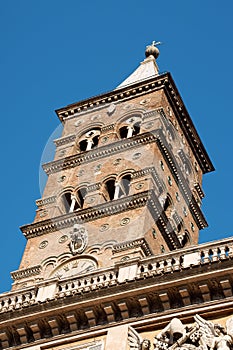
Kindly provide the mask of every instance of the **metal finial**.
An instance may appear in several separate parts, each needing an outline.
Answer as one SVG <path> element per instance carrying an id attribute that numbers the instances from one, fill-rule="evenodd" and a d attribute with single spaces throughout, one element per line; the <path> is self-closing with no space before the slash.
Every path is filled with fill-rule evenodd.
<path id="1" fill-rule="evenodd" d="M 162 44 L 162 42 L 158 41 L 159 42 L 153 41 L 152 42 L 152 46 L 154 46 Z"/>
<path id="2" fill-rule="evenodd" d="M 145 55 L 146 57 L 153 56 L 155 59 L 158 58 L 159 54 L 159 50 L 156 45 L 160 45 L 162 43 L 160 42 L 152 41 L 152 44 L 147 46 L 146 47 Z"/>

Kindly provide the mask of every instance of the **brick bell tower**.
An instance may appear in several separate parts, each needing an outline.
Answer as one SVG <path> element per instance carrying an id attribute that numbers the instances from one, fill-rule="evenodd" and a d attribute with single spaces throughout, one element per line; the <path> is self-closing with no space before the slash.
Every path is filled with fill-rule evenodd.
<path id="1" fill-rule="evenodd" d="M 37 209 L 34 222 L 20 228 L 28 240 L 19 269 L 12 272 L 13 282 L 12 290 L 0 295 L 0 349 L 57 350 L 148 350 L 152 350 L 199 349 L 220 349 L 215 342 L 233 345 L 233 319 L 227 320 L 228 316 L 232 316 L 233 302 L 233 238 L 198 245 L 199 230 L 206 227 L 207 223 L 201 210 L 201 203 L 204 196 L 202 189 L 202 175 L 214 169 L 181 98 L 170 73 L 159 73 L 156 61 L 159 54 L 156 42 L 146 47 L 146 57 L 132 74 L 112 91 L 67 106 L 56 111 L 64 127 L 62 137 L 55 140 L 56 150 L 54 160 L 42 166 L 49 177 L 42 198 L 36 201 Z M 202 330 L 208 325 L 214 342 L 207 348 L 199 341 L 203 335 L 197 328 L 199 324 Z M 232 335 L 220 333 L 225 325 L 232 326 Z M 218 332 L 213 333 L 213 320 L 217 322 Z M 181 347 L 182 342 L 188 346 Z M 182 334 L 182 338 L 175 337 Z"/>
<path id="2" fill-rule="evenodd" d="M 27 240 L 25 251 L 18 271 L 12 273 L 14 290 L 31 286 L 37 283 L 55 278 L 64 279 L 119 265 L 126 266 L 143 258 L 167 253 L 198 244 L 199 230 L 205 228 L 207 224 L 200 207 L 204 195 L 202 189 L 202 175 L 214 169 L 174 83 L 170 73 L 159 74 L 156 62 L 159 52 L 154 41 L 145 51 L 146 57 L 136 70 L 114 90 L 105 94 L 69 105 L 56 111 L 57 115 L 64 126 L 62 137 L 54 141 L 56 146 L 56 152 L 54 160 L 42 166 L 48 177 L 43 197 L 36 202 L 38 208 L 34 222 L 21 228 Z M 122 274 L 133 274 L 132 270 L 122 270 Z"/>

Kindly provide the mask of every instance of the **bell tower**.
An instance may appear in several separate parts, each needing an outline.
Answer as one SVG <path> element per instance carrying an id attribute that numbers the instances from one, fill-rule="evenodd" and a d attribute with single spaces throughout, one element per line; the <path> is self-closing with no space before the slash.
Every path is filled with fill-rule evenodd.
<path id="1" fill-rule="evenodd" d="M 202 175 L 213 170 L 213 166 L 200 139 L 170 74 L 159 72 L 156 60 L 160 52 L 154 42 L 146 48 L 145 57 L 136 70 L 113 91 L 69 105 L 56 111 L 58 116 L 64 127 L 62 137 L 55 140 L 56 150 L 54 160 L 42 166 L 48 177 L 42 198 L 36 201 L 37 209 L 34 222 L 20 228 L 28 241 L 18 270 L 12 273 L 14 290 L 31 286 L 37 283 L 55 278 L 63 279 L 81 275 L 101 269 L 107 269 L 111 267 L 152 256 L 161 255 L 198 244 L 199 229 L 205 229 L 207 223 L 201 209 L 201 203 L 204 196 L 202 189 Z"/>
<path id="2" fill-rule="evenodd" d="M 170 73 L 160 73 L 156 61 L 159 54 L 158 43 L 154 42 L 146 48 L 145 58 L 131 75 L 112 91 L 60 108 L 56 112 L 63 126 L 62 136 L 54 141 L 56 148 L 54 159 L 42 166 L 48 177 L 42 198 L 36 200 L 37 208 L 34 222 L 20 228 L 28 241 L 19 268 L 11 274 L 14 280 L 11 292 L 0 294 L 0 350 L 14 349 L 41 350 L 150 350 L 160 350 L 216 348 L 221 345 L 225 349 L 232 348 L 233 266 L 233 237 L 198 245 L 199 230 L 208 226 L 200 206 L 203 198 L 202 175 L 215 170 L 199 137 Z"/>

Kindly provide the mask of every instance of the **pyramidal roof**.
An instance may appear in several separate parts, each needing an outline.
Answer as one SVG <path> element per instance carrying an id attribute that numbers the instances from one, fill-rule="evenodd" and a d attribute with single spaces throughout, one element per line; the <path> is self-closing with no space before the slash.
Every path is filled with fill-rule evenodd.
<path id="1" fill-rule="evenodd" d="M 141 62 L 137 69 L 119 85 L 115 88 L 117 89 L 128 86 L 133 84 L 147 79 L 155 76 L 159 74 L 158 67 L 156 62 L 156 58 L 157 58 L 159 54 L 158 48 L 154 45 L 159 44 L 154 42 L 153 41 L 152 45 L 147 46 L 145 54 L 146 54 L 146 57 L 143 62 Z"/>

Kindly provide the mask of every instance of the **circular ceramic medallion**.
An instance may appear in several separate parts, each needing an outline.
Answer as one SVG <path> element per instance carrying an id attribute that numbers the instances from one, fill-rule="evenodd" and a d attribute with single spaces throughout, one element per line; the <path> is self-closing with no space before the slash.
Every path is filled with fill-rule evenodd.
<path id="1" fill-rule="evenodd" d="M 63 243 L 67 241 L 68 240 L 68 236 L 66 235 L 62 235 L 64 236 L 61 236 L 58 242 L 61 243 Z"/>
<path id="2" fill-rule="evenodd" d="M 102 143 L 108 142 L 107 141 L 109 137 L 107 136 L 106 136 L 102 138 Z"/>
<path id="3" fill-rule="evenodd" d="M 140 183 L 138 184 L 134 187 L 138 190 L 142 188 L 143 188 L 144 184 L 145 183 Z"/>
<path id="4" fill-rule="evenodd" d="M 60 156 L 58 157 L 60 157 L 64 156 L 66 152 L 66 151 L 67 150 L 64 149 L 60 150 L 60 151 L 58 155 Z"/>
<path id="5" fill-rule="evenodd" d="M 82 124 L 82 120 L 77 120 L 79 121 L 76 121 L 74 125 L 77 127 L 81 125 Z"/>
<path id="6" fill-rule="evenodd" d="M 61 183 L 62 182 L 67 178 L 65 177 L 67 176 L 63 175 L 59 177 L 57 181 L 57 182 Z"/>
<path id="7" fill-rule="evenodd" d="M 133 160 L 139 159 L 140 158 L 142 154 L 140 153 L 135 153 L 132 157 Z"/>
<path id="8" fill-rule="evenodd" d="M 102 232 L 108 230 L 109 228 L 109 224 L 104 224 L 102 225 L 101 225 L 99 230 Z"/>
<path id="9" fill-rule="evenodd" d="M 145 124 L 144 127 L 146 129 L 151 129 L 149 128 L 153 127 L 154 123 L 153 122 L 149 122 Z"/>
<path id="10" fill-rule="evenodd" d="M 95 200 L 95 198 L 94 197 L 90 197 L 86 199 L 86 203 L 89 204 L 93 203 Z"/>
<path id="11" fill-rule="evenodd" d="M 48 241 L 46 240 L 42 241 L 39 245 L 39 249 L 43 249 L 48 245 Z"/>
<path id="12" fill-rule="evenodd" d="M 127 225 L 130 221 L 130 219 L 128 218 L 123 218 L 120 223 L 121 226 L 123 226 Z"/>
<path id="13" fill-rule="evenodd" d="M 46 210 L 42 210 L 39 215 L 41 218 L 46 216 L 48 213 L 48 211 Z"/>

